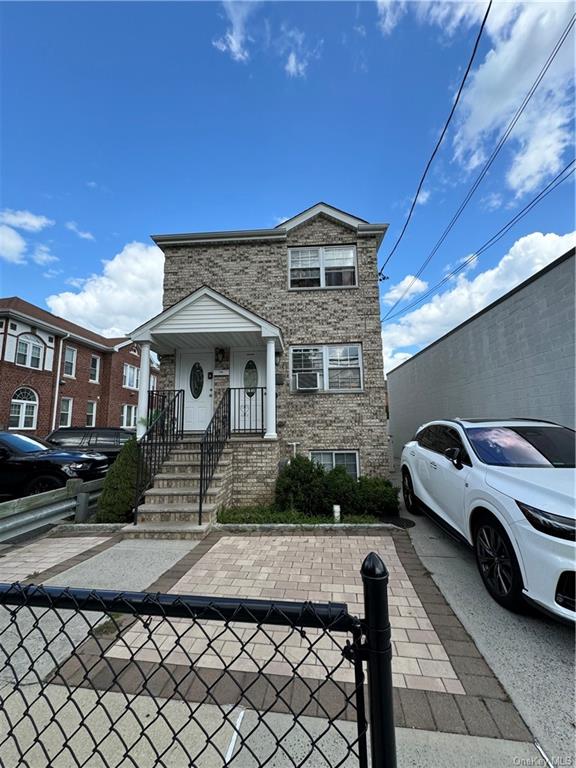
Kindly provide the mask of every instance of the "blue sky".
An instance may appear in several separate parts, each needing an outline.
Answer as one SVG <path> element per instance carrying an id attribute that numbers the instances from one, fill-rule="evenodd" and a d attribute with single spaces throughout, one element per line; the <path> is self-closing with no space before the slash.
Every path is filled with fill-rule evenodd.
<path id="1" fill-rule="evenodd" d="M 159 309 L 161 263 L 149 233 L 268 227 L 322 199 L 369 220 L 391 223 L 380 254 L 384 259 L 402 225 L 421 172 L 446 117 L 474 41 L 486 4 L 379 2 L 263 3 L 3 3 L 2 8 L 1 230 L 0 273 L 2 295 L 17 295 L 107 334 L 125 333 Z M 390 279 L 381 285 L 384 312 L 432 248 L 571 16 L 570 3 L 495 3 L 468 86 L 404 240 L 386 269 Z M 460 221 L 413 289 L 411 300 L 494 233 L 571 159 L 573 152 L 572 32 L 526 113 Z M 573 185 L 567 181 L 436 299 L 384 326 L 385 351 L 391 365 L 432 340 L 566 250 L 574 241 Z"/>

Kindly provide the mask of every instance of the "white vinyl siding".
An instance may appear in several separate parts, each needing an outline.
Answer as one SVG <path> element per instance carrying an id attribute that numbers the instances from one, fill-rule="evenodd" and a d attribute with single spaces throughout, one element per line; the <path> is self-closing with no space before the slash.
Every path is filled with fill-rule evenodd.
<path id="1" fill-rule="evenodd" d="M 184 307 L 172 316 L 167 318 L 159 325 L 158 330 L 184 333 L 206 332 L 206 327 L 215 332 L 232 332 L 255 331 L 260 329 L 258 325 L 231 308 L 219 303 L 209 296 L 202 296 L 188 306 Z"/>
<path id="2" fill-rule="evenodd" d="M 123 367 L 123 387 L 131 389 L 138 389 L 139 383 L 139 376 L 140 370 L 138 367 L 125 363 Z"/>
<path id="3" fill-rule="evenodd" d="M 97 405 L 96 401 L 87 401 L 86 408 L 86 427 L 94 427 L 96 422 L 96 411 Z"/>
<path id="4" fill-rule="evenodd" d="M 137 406 L 135 405 L 126 404 L 122 406 L 121 419 L 121 426 L 125 428 L 135 428 L 136 424 Z"/>
<path id="5" fill-rule="evenodd" d="M 294 248 L 289 250 L 289 288 L 294 289 L 327 288 L 337 288 L 356 287 L 357 281 L 356 250 L 354 246 L 331 246 L 327 247 L 303 248 Z"/>
<path id="6" fill-rule="evenodd" d="M 310 458 L 311 460 L 320 464 L 329 472 L 336 467 L 341 466 L 356 480 L 359 474 L 358 463 L 358 451 L 310 451 Z"/>
<path id="7" fill-rule="evenodd" d="M 74 378 L 76 373 L 76 368 L 77 350 L 72 347 L 66 346 L 65 349 L 63 376 Z"/>
<path id="8" fill-rule="evenodd" d="M 90 364 L 89 381 L 93 383 L 99 383 L 100 379 L 100 372 L 101 360 L 100 356 L 96 355 L 91 356 Z"/>
<path id="9" fill-rule="evenodd" d="M 73 399 L 66 397 L 61 398 L 59 421 L 59 427 L 70 427 L 72 422 L 73 403 Z"/>
<path id="10" fill-rule="evenodd" d="M 297 347 L 291 348 L 290 353 L 291 379 L 291 387 L 293 391 L 297 391 L 297 374 L 314 371 L 318 372 L 319 390 L 330 392 L 348 392 L 361 391 L 363 386 L 361 348 L 359 344 L 349 344 L 347 345 L 336 345 Z"/>
<path id="11" fill-rule="evenodd" d="M 36 428 L 38 411 L 38 397 L 34 391 L 28 388 L 20 388 L 14 392 L 11 400 L 9 420 L 9 429 L 16 429 L 23 430 Z"/>

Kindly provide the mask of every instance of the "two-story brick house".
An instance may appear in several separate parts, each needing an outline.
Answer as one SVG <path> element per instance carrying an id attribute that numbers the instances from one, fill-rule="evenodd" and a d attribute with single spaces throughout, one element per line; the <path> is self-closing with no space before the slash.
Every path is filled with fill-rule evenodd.
<path id="1" fill-rule="evenodd" d="M 127 337 L 107 338 L 55 315 L 17 297 L 0 298 L 0 429 L 18 430 L 43 437 L 57 427 L 136 427 L 140 349 Z M 158 370 L 154 367 L 148 385 L 154 388 Z"/>
<path id="2" fill-rule="evenodd" d="M 161 356 L 160 389 L 185 390 L 184 430 L 200 434 L 205 429 L 228 387 L 233 436 L 228 447 L 225 470 L 221 474 L 226 488 L 214 496 L 234 505 L 268 500 L 271 496 L 280 460 L 298 452 L 327 466 L 344 465 L 351 474 L 386 475 L 389 469 L 377 256 L 387 225 L 370 223 L 321 202 L 272 229 L 212 232 L 153 236 L 165 255 L 163 312 L 135 330 L 130 337 L 145 349 L 149 346 Z M 171 510 L 181 519 L 192 513 L 197 475 L 189 474 L 189 484 L 173 471 L 183 472 L 187 454 L 181 450 L 179 463 L 173 455 L 141 507 L 156 521 Z M 141 413 L 146 413 L 145 382 L 142 382 Z"/>

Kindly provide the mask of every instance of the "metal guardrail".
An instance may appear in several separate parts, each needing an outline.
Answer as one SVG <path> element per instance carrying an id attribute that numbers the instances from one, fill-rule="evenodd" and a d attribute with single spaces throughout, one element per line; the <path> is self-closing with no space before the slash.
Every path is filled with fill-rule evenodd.
<path id="1" fill-rule="evenodd" d="M 103 487 L 104 479 L 99 479 L 83 483 L 80 479 L 70 479 L 64 488 L 0 503 L 0 542 L 15 538 L 47 525 L 55 523 L 65 518 L 74 516 L 76 522 L 85 522 L 96 503 Z"/>

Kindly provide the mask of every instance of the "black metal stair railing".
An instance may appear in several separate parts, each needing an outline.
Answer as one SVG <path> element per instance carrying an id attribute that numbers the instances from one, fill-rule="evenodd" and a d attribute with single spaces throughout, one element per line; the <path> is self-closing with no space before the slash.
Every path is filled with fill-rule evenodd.
<path id="1" fill-rule="evenodd" d="M 231 389 L 227 388 L 214 412 L 213 416 L 200 441 L 200 469 L 198 503 L 198 524 L 202 526 L 203 505 L 206 495 L 222 453 L 231 433 Z"/>
<path id="2" fill-rule="evenodd" d="M 145 492 L 151 485 L 156 474 L 172 449 L 183 436 L 184 432 L 184 390 L 156 390 L 149 392 L 147 426 L 147 430 L 138 441 L 137 475 L 136 479 L 134 505 L 134 524 L 138 523 L 137 518 L 138 507 Z"/>

